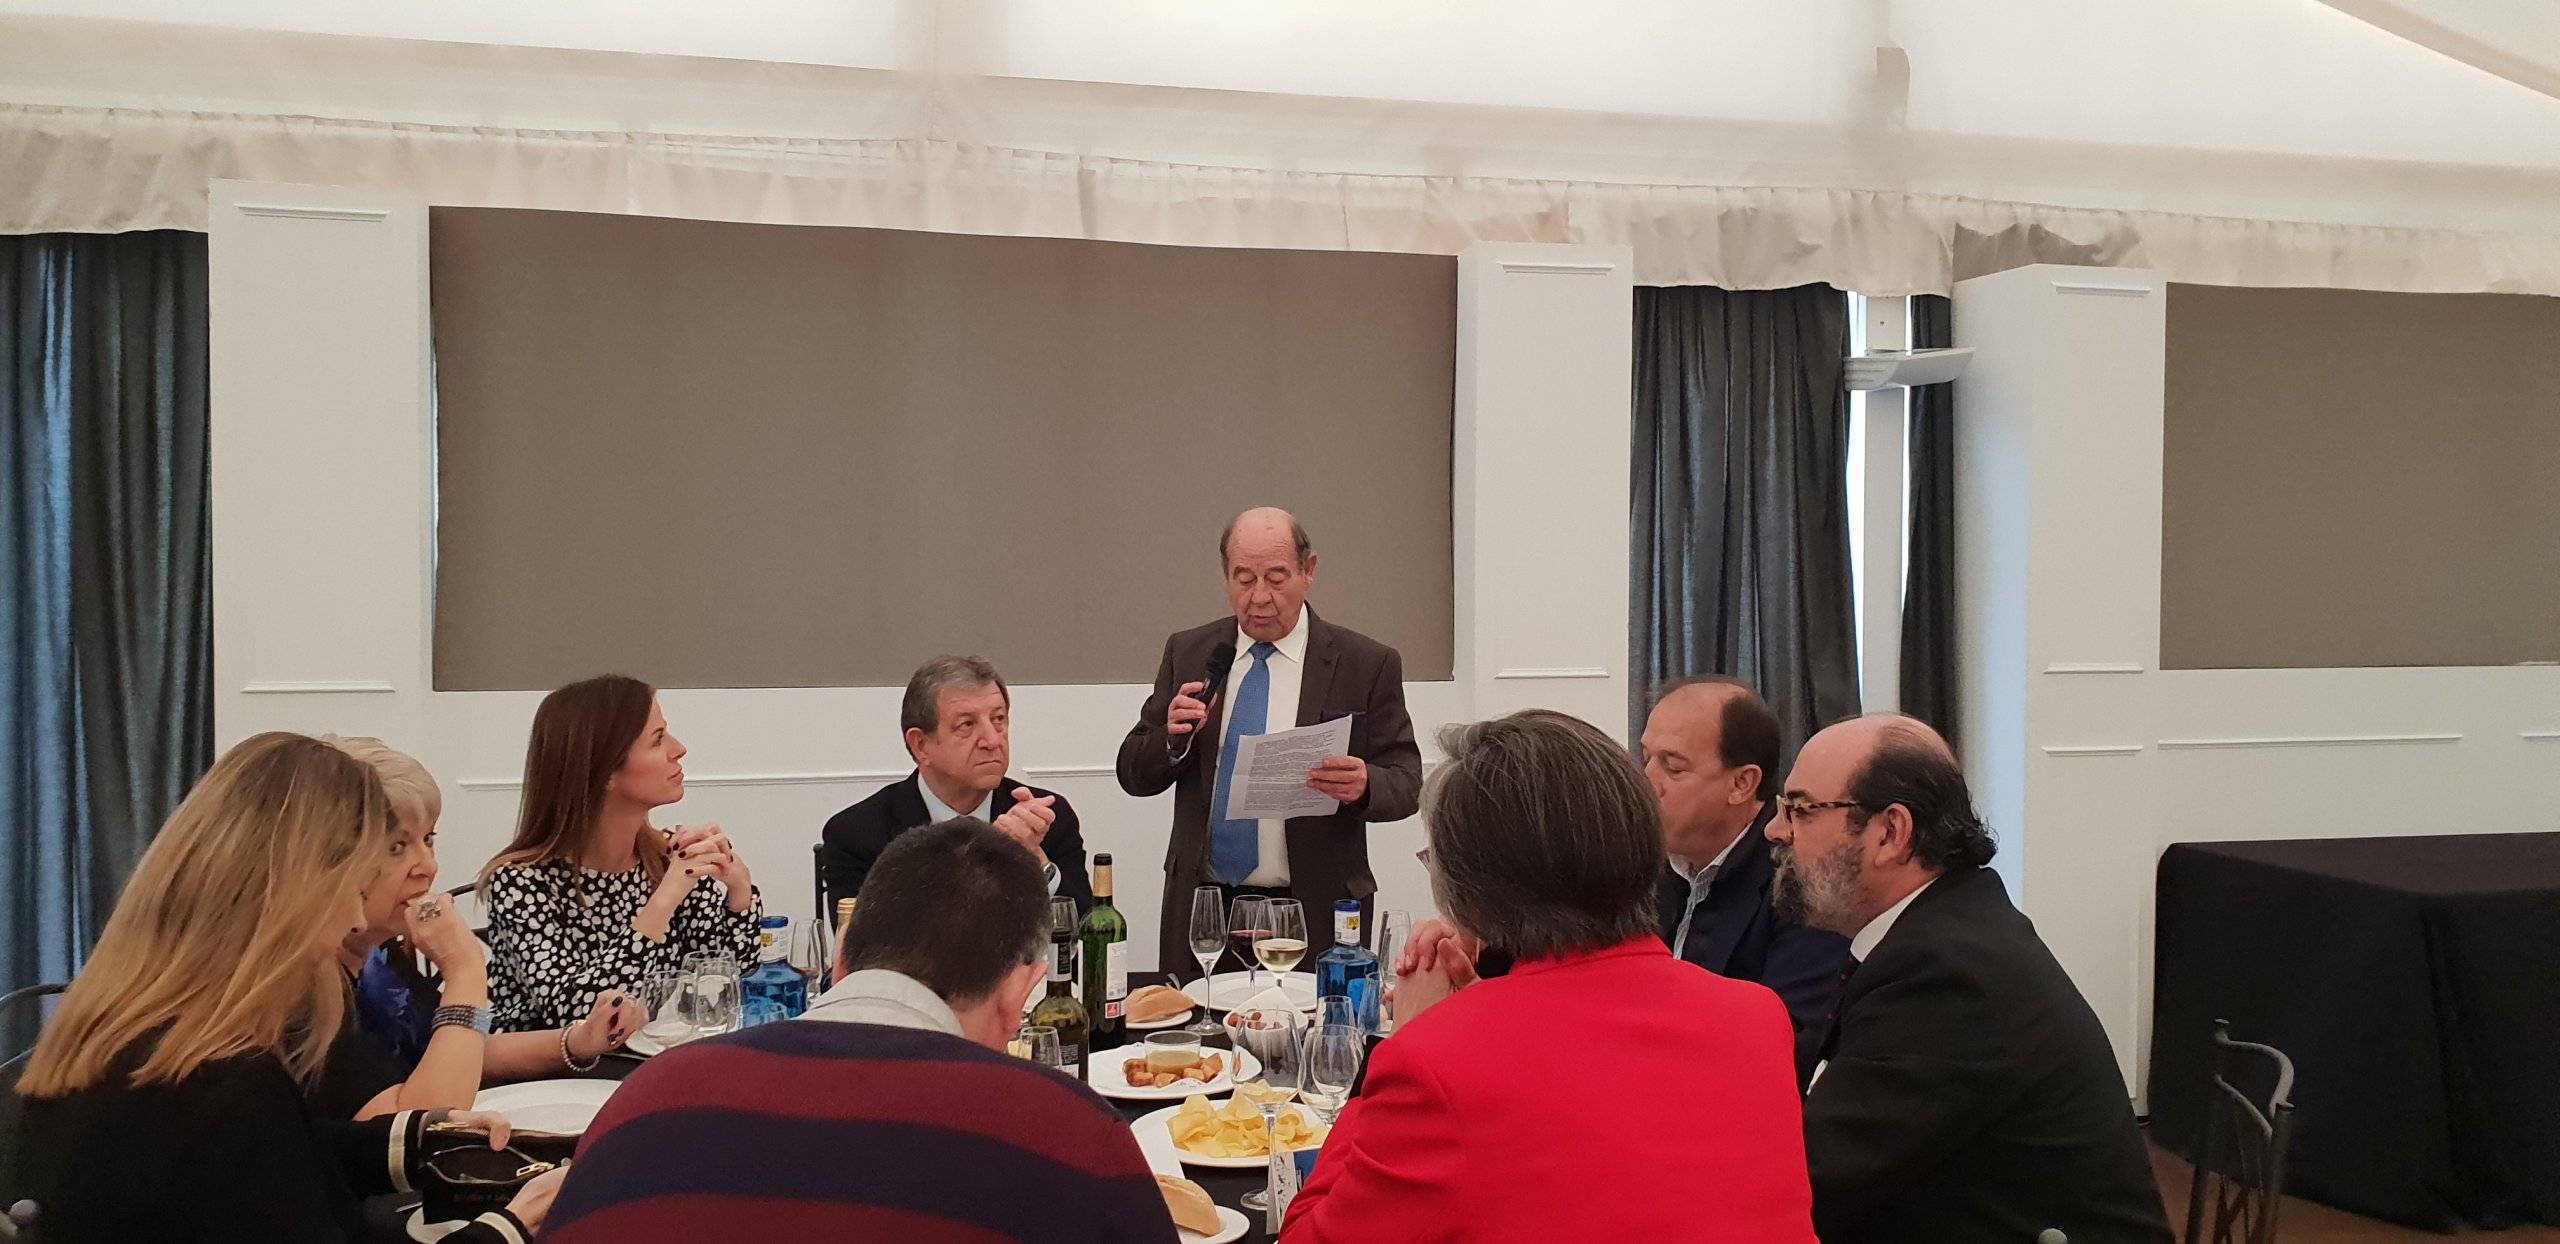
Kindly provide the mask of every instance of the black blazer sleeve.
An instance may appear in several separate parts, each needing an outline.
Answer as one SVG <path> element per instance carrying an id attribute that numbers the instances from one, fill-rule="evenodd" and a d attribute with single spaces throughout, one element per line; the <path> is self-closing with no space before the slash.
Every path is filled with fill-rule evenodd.
<path id="1" fill-rule="evenodd" d="M 1060 873 L 1058 894 L 1074 898 L 1080 913 L 1090 911 L 1094 901 L 1087 862 L 1087 851 L 1081 836 L 1079 819 L 1072 806 L 1062 795 L 1054 806 L 1055 818 L 1043 843 L 1043 852 Z M 1035 796 L 1055 793 L 1031 788 Z"/>
<path id="2" fill-rule="evenodd" d="M 868 871 L 890 839 L 886 827 L 875 822 L 869 801 L 841 810 L 827 822 L 822 833 L 821 868 L 831 901 L 857 896 Z M 832 921 L 833 912 L 821 914 Z"/>
<path id="3" fill-rule="evenodd" d="M 1400 653 L 1389 647 L 1384 654 L 1368 692 L 1365 726 L 1368 736 L 1363 757 L 1369 767 L 1368 787 L 1359 808 L 1363 820 L 1374 823 L 1399 821 L 1417 814 L 1422 780 L 1422 762 L 1405 702 Z"/>
<path id="4" fill-rule="evenodd" d="M 2010 1028 L 1985 989 L 1942 957 L 1906 956 L 1861 967 L 1841 1005 L 1841 1027 L 1828 1061 L 1807 1092 L 1803 1114 L 1817 1234 L 1829 1239 L 1920 1180 L 1923 1174 L 2006 1110 L 2029 1087 L 2017 1073 L 2020 1062 L 2006 1047 Z M 1893 973 L 1888 979 L 1865 979 L 1880 968 Z"/>
<path id="5" fill-rule="evenodd" d="M 1156 795 L 1171 787 L 1196 760 L 1202 749 L 1195 745 L 1177 763 L 1171 749 L 1173 738 L 1164 731 L 1169 702 L 1189 675 L 1176 671 L 1177 650 L 1182 633 L 1168 637 L 1149 699 L 1143 704 L 1138 720 L 1125 737 L 1117 757 L 1116 773 L 1124 793 L 1141 798 Z"/>

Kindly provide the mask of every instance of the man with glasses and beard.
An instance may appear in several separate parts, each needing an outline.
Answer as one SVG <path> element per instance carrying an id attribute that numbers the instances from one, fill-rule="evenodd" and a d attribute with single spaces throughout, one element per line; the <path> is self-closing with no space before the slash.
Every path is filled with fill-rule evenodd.
<path id="1" fill-rule="evenodd" d="M 1766 833 L 1779 850 L 1775 897 L 1811 925 L 1849 936 L 1852 961 L 1831 1020 L 1809 1052 L 1804 1118 L 1817 1232 L 1825 1242 L 2030 1240 L 2057 1227 L 2075 1244 L 2166 1244 L 2172 1237 L 2112 1049 L 2095 1015 L 1989 868 L 1994 843 L 1973 809 L 1961 768 L 1943 738 L 1913 718 L 1881 714 L 1842 722 L 1815 735 L 1800 752 Z"/>

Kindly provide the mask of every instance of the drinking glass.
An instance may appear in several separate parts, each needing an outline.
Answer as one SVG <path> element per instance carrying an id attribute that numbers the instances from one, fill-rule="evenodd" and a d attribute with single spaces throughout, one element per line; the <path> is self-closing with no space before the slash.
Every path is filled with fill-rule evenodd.
<path id="1" fill-rule="evenodd" d="M 1014 1055 L 1045 1066 L 1056 1066 L 1060 1061 L 1059 1038 L 1055 1028 L 1047 1025 L 1026 1025 L 1021 1028 L 1009 1044 L 1008 1051 Z"/>
<path id="2" fill-rule="evenodd" d="M 1317 1028 L 1336 1027 L 1359 1027 L 1357 1002 L 1348 995 L 1326 995 L 1318 999 L 1318 1008 L 1312 1022 Z M 1356 986 L 1361 982 L 1356 980 L 1352 983 Z"/>
<path id="3" fill-rule="evenodd" d="M 662 1048 L 670 1048 L 691 1038 L 693 1034 L 691 1026 L 684 1017 L 680 1003 L 681 970 L 670 965 L 649 969 L 641 979 L 636 995 L 649 1016 L 640 1032 Z"/>
<path id="4" fill-rule="evenodd" d="M 1255 955 L 1255 945 L 1269 934 L 1268 911 L 1270 900 L 1262 896 L 1238 895 L 1229 905 L 1229 928 L 1231 938 L 1238 943 L 1238 953 L 1248 967 L 1247 997 L 1258 991 L 1258 962 Z M 1204 998 L 1210 995 L 1204 984 Z"/>
<path id="5" fill-rule="evenodd" d="M 697 952 L 686 957 L 679 993 L 687 1021 L 699 1036 L 717 1035 L 734 1030 L 738 1025 L 741 1002 L 740 973 L 736 960 L 727 954 L 712 952 Z"/>
<path id="6" fill-rule="evenodd" d="M 1182 1030 L 1203 1037 L 1216 1034 L 1219 1030 L 1217 1022 L 1211 1018 L 1207 1004 L 1214 965 L 1221 955 L 1228 935 L 1227 916 L 1222 892 L 1216 885 L 1202 885 L 1194 889 L 1188 931 L 1190 949 L 1201 970 L 1201 987 L 1195 1021 Z"/>
<path id="7" fill-rule="evenodd" d="M 1304 1016 L 1293 1007 L 1259 1007 L 1237 1012 L 1236 1040 L 1262 1063 L 1257 1078 L 1265 1088 L 1257 1094 L 1249 1084 L 1238 1083 L 1235 1094 L 1256 1105 L 1264 1117 L 1270 1162 L 1266 1190 L 1247 1193 L 1238 1203 L 1246 1208 L 1268 1212 L 1273 1204 L 1271 1193 L 1280 1183 L 1279 1165 L 1294 1162 L 1294 1158 L 1279 1147 L 1276 1134 L 1277 1115 L 1299 1091 L 1306 1027 Z"/>
<path id="8" fill-rule="evenodd" d="M 1269 933 L 1254 944 L 1255 956 L 1264 967 L 1284 976 L 1292 970 L 1305 958 L 1308 949 L 1307 932 L 1302 904 L 1296 899 L 1271 899 L 1267 906 Z"/>
<path id="9" fill-rule="evenodd" d="M 1318 1025 L 1307 1032 L 1298 1091 L 1302 1100 L 1315 1110 L 1320 1120 L 1330 1126 L 1343 1108 L 1360 1069 L 1365 1051 L 1365 1032 L 1357 1026 Z"/>

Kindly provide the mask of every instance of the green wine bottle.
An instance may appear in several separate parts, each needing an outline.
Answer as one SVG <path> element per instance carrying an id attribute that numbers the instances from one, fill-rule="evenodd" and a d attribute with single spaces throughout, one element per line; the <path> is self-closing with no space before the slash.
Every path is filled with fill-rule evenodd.
<path id="1" fill-rule="evenodd" d="M 1127 922 L 1113 904 L 1113 865 L 1110 853 L 1096 854 L 1093 872 L 1094 906 L 1081 920 L 1082 998 L 1088 1021 L 1091 1049 L 1100 1052 L 1119 1048 L 1126 1043 L 1126 1002 L 1129 992 L 1127 965 Z"/>

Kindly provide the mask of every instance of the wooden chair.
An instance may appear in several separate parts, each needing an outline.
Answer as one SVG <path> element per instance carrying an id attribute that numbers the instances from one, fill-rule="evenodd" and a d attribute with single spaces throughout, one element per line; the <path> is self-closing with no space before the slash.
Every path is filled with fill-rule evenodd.
<path id="1" fill-rule="evenodd" d="M 2217 1049 L 2204 1130 L 2197 1144 L 2184 1239 L 2189 1244 L 2271 1244 L 2275 1241 L 2292 1117 L 2294 1070 L 2289 1058 L 2276 1048 L 2230 1039 L 2227 1021 L 2216 1021 L 2213 1037 Z M 2258 1074 L 2248 1078 L 2253 1085 L 2272 1079 L 2272 1088 L 2259 1098 L 2232 1083 L 2241 1068 L 2252 1066 Z"/>

